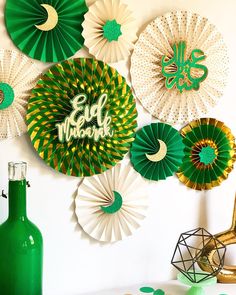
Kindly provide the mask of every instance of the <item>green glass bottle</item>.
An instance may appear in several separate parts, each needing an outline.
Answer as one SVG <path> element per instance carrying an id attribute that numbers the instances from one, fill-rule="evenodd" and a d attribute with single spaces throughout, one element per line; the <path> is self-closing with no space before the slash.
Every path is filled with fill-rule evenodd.
<path id="1" fill-rule="evenodd" d="M 27 218 L 26 209 L 26 174 L 27 164 L 23 162 L 17 163 L 10 162 L 9 165 L 9 214 L 8 218 L 0 227 L 0 295 L 42 295 L 42 276 L 43 254 L 43 243 L 42 236 L 38 228 Z"/>

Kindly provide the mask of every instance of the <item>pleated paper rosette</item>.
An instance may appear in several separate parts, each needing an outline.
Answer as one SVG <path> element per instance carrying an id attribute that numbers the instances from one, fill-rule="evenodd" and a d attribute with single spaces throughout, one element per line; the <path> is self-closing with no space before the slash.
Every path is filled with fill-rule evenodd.
<path id="1" fill-rule="evenodd" d="M 186 123 L 203 116 L 213 107 L 216 105 L 223 93 L 227 81 L 229 64 L 228 60 L 227 49 L 222 36 L 215 27 L 205 18 L 195 13 L 183 11 L 178 11 L 165 14 L 157 18 L 149 24 L 140 36 L 135 46 L 131 61 L 131 73 L 132 83 L 135 93 L 142 104 L 153 116 L 165 122 L 174 123 Z"/>
<path id="2" fill-rule="evenodd" d="M 212 118 L 203 118 L 198 120 L 193 121 L 183 128 L 181 132 L 185 146 L 183 163 L 177 175 L 180 181 L 190 188 L 198 190 L 208 190 L 219 185 L 227 178 L 229 173 L 232 171 L 234 163 L 236 159 L 235 138 L 231 131 L 224 123 Z"/>
<path id="3" fill-rule="evenodd" d="M 131 161 L 133 165 L 135 170 L 141 174 L 144 178 L 157 181 L 166 179 L 168 177 L 173 175 L 179 168 L 182 163 L 182 160 L 184 156 L 184 145 L 181 136 L 177 130 L 171 126 L 167 124 L 163 123 L 153 123 L 144 127 L 137 132 L 135 140 L 132 145 L 131 150 Z"/>
<path id="4" fill-rule="evenodd" d="M 117 164 L 127 153 L 135 135 L 137 113 L 135 101 L 131 90 L 122 76 L 113 68 L 102 62 L 93 59 L 80 58 L 69 60 L 54 66 L 46 73 L 43 76 L 33 90 L 29 103 L 27 119 L 28 125 L 28 129 L 33 145 L 40 156 L 48 165 L 62 173 L 73 176 L 83 177 L 101 173 Z"/>
<path id="5" fill-rule="evenodd" d="M 119 0 L 99 0 L 89 7 L 89 11 L 85 15 L 85 20 L 83 24 L 83 35 L 85 39 L 85 44 L 91 54 L 95 56 L 96 58 L 105 62 L 111 63 L 126 59 L 129 55 L 134 46 L 134 43 L 137 39 L 137 25 L 133 16 L 133 15 L 126 4 Z"/>
<path id="6" fill-rule="evenodd" d="M 6 0 L 5 17 L 6 26 L 9 34 L 14 44 L 24 53 L 32 58 L 40 60 L 44 62 L 56 62 L 65 60 L 75 54 L 83 46 L 84 40 L 82 36 L 82 23 L 84 19 L 84 13 L 88 11 L 85 0 L 43 0 L 45 1 L 37 0 L 30 1 L 26 0 L 20 0 L 16 1 L 12 0 Z"/>
<path id="7" fill-rule="evenodd" d="M 126 237 L 132 235 L 135 230 L 140 227 L 141 222 L 145 218 L 148 205 L 147 188 L 146 190 L 145 180 L 130 166 L 132 165 L 122 163 L 107 171 L 103 174 L 85 178 L 83 182 L 78 189 L 78 193 L 76 199 L 76 213 L 78 220 L 84 231 L 94 239 L 104 242 L 113 242 L 124 239 Z"/>
<path id="8" fill-rule="evenodd" d="M 0 49 L 0 139 L 14 138 L 21 135 L 27 131 L 27 128 L 25 120 L 28 100 L 31 94 L 31 90 L 35 85 L 39 77 L 40 73 L 35 64 L 25 56 L 15 51 Z"/>

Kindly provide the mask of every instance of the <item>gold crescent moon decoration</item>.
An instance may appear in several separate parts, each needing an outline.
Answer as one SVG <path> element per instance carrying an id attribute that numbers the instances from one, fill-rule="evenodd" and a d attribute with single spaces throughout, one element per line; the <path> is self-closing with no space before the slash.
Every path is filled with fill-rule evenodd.
<path id="1" fill-rule="evenodd" d="M 158 162 L 165 158 L 165 157 L 167 153 L 167 145 L 163 141 L 158 139 L 158 140 L 160 147 L 157 153 L 153 154 L 146 154 L 147 159 L 153 162 Z"/>
<path id="2" fill-rule="evenodd" d="M 234 210 L 233 215 L 232 224 L 229 230 L 214 235 L 216 239 L 217 239 L 226 246 L 234 244 L 236 244 L 236 196 L 235 198 Z M 216 264 L 217 255 L 215 255 L 217 250 L 216 249 L 217 245 L 213 244 L 214 243 L 210 243 L 205 246 L 204 250 L 201 255 L 199 260 L 198 263 L 201 269 L 205 271 L 209 271 L 209 266 L 207 266 L 204 262 L 204 261 L 207 257 L 213 269 Z M 236 283 L 236 266 L 232 266 L 224 265 L 220 272 L 219 272 L 217 276 L 218 282 L 223 283 Z"/>
<path id="3" fill-rule="evenodd" d="M 47 11 L 48 17 L 45 23 L 44 23 L 40 25 L 35 25 L 36 28 L 42 31 L 49 31 L 55 28 L 58 22 L 58 14 L 54 7 L 48 4 L 41 4 L 42 8 L 43 6 L 46 11 Z"/>

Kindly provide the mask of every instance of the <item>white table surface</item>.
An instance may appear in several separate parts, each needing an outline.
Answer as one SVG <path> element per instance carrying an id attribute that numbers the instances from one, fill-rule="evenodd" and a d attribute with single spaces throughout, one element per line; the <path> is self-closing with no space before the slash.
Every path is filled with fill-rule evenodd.
<path id="1" fill-rule="evenodd" d="M 155 289 L 162 289 L 165 291 L 165 295 L 184 295 L 188 289 L 189 288 L 185 286 L 176 281 L 168 281 L 170 282 L 163 283 L 143 284 L 131 287 L 122 288 L 122 289 L 105 290 L 97 292 L 92 293 L 80 294 L 81 295 L 145 295 L 145 293 L 140 293 L 139 289 L 144 286 L 152 287 Z M 217 284 L 214 286 L 206 287 L 205 289 L 206 295 L 236 295 L 236 284 Z"/>

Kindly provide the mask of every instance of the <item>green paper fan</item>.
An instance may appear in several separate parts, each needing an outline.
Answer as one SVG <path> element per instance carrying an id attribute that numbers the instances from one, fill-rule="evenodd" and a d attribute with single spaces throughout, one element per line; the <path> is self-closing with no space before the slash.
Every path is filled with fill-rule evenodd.
<path id="1" fill-rule="evenodd" d="M 43 0 L 17 0 L 7 0 L 5 11 L 5 20 L 7 29 L 10 36 L 15 45 L 26 54 L 32 58 L 47 62 L 56 62 L 64 60 L 73 55 L 83 46 L 84 40 L 82 36 L 82 23 L 84 19 L 84 13 L 86 13 L 88 9 L 84 0 Z"/>
<path id="2" fill-rule="evenodd" d="M 128 151 L 135 135 L 137 112 L 134 98 L 131 89 L 126 83 L 125 79 L 115 70 L 102 62 L 91 59 L 82 58 L 80 59 L 72 59 L 52 67 L 38 82 L 29 101 L 27 118 L 28 130 L 33 144 L 42 159 L 53 168 L 65 174 L 81 177 L 88 176 L 101 173 L 113 166 L 122 159 Z"/>
<path id="3" fill-rule="evenodd" d="M 235 149 L 235 140 L 233 135 L 228 127 L 224 125 L 224 123 L 211 118 L 204 118 L 193 121 L 188 125 L 182 129 L 181 133 L 183 137 L 183 141 L 185 145 L 185 154 L 182 165 L 177 175 L 181 181 L 187 186 L 193 189 L 200 190 L 207 190 L 212 188 L 221 184 L 222 181 L 226 179 L 233 168 L 233 164 L 236 158 Z"/>
<path id="4" fill-rule="evenodd" d="M 135 141 L 133 143 L 131 149 L 131 161 L 136 171 L 137 171 L 144 177 L 151 180 L 163 180 L 172 175 L 177 171 L 179 167 L 182 163 L 182 159 L 184 155 L 184 146 L 182 142 L 182 139 L 178 131 L 169 125 L 162 123 L 153 123 L 149 125 L 144 127 L 137 132 Z"/>

